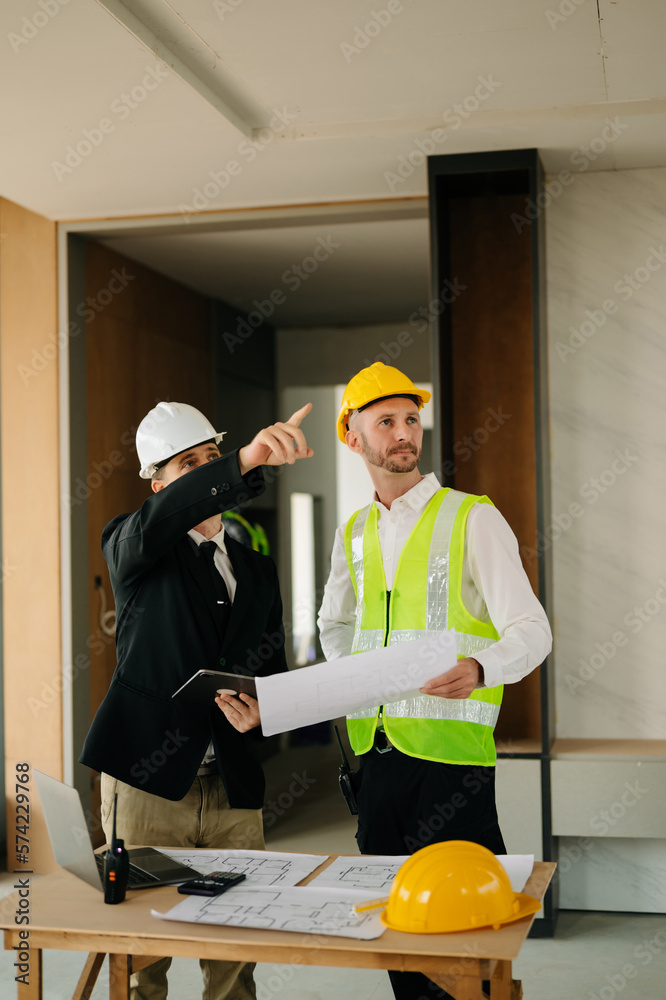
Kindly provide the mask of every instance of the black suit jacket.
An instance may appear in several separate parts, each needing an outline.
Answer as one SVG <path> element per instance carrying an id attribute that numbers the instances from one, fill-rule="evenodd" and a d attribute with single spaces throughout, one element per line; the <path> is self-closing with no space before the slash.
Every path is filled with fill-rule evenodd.
<path id="1" fill-rule="evenodd" d="M 257 731 L 242 735 L 231 726 L 217 706 L 199 707 L 172 700 L 172 695 L 197 669 L 208 668 L 261 676 L 286 670 L 281 600 L 274 562 L 224 536 L 238 585 L 227 626 L 221 636 L 215 615 L 217 607 L 208 568 L 187 531 L 207 518 L 262 494 L 264 487 L 263 473 L 258 468 L 242 478 L 235 452 L 189 472 L 148 498 L 138 512 L 118 516 L 104 528 L 102 543 L 115 597 L 117 665 L 108 693 L 96 713 L 79 761 L 143 790 L 176 801 L 189 791 L 210 739 L 214 743 L 218 765 L 232 808 L 261 808 L 265 783 L 255 752 Z"/>

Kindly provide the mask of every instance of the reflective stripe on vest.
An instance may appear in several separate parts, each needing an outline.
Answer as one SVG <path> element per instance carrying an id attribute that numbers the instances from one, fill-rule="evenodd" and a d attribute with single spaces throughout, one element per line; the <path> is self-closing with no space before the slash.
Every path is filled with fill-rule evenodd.
<path id="1" fill-rule="evenodd" d="M 493 644 L 500 637 L 492 624 L 473 618 L 463 604 L 461 595 L 466 523 L 469 510 L 478 502 L 491 503 L 486 497 L 478 497 L 443 488 L 428 503 L 403 548 L 396 571 L 387 622 L 387 594 L 378 534 L 378 509 L 374 503 L 353 515 L 345 530 L 345 547 L 351 576 L 357 597 L 355 628 L 352 652 L 362 652 L 426 637 L 431 632 L 456 628 L 458 657 L 469 656 Z M 492 731 L 500 710 L 502 687 L 476 690 L 468 699 L 447 699 L 426 695 L 387 704 L 383 708 L 383 725 L 392 742 L 403 752 L 423 759 L 487 765 L 496 762 Z M 380 706 L 348 715 L 348 730 L 355 753 L 366 753 L 372 745 Z"/>

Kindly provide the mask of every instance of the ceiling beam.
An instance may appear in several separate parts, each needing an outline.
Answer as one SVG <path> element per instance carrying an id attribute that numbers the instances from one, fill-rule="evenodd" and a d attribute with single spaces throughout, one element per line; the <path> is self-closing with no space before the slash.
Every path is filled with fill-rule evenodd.
<path id="1" fill-rule="evenodd" d="M 634 100 L 506 110 L 480 110 L 466 112 L 462 106 L 452 106 L 445 115 L 323 123 L 288 126 L 274 137 L 274 142 L 313 139 L 347 138 L 406 134 L 417 134 L 439 129 L 454 131 L 460 129 L 489 129 L 495 127 L 529 126 L 590 120 L 603 121 L 607 119 L 666 114 L 666 98 L 656 98 L 644 100 Z M 258 130 L 254 130 L 253 138 L 258 138 Z"/>
<path id="2" fill-rule="evenodd" d="M 58 223 L 62 232 L 84 234 L 91 238 L 190 234 L 300 227 L 306 226 L 352 224 L 387 221 L 404 221 L 428 218 L 428 196 L 414 196 L 409 198 L 376 199 L 353 202 L 321 203 L 312 205 L 268 206 L 252 209 L 234 209 L 203 211 L 188 223 L 184 223 L 181 212 L 156 216 L 121 217 L 112 219 L 65 220 Z"/>
<path id="3" fill-rule="evenodd" d="M 160 23 L 145 10 L 141 17 L 120 0 L 97 0 L 98 4 L 122 27 L 172 70 L 174 74 L 190 87 L 231 124 L 249 139 L 254 130 L 266 125 L 270 116 L 247 95 L 229 72 L 225 72 L 218 54 L 180 18 L 173 30 Z M 186 42 L 183 36 L 185 30 L 190 31 Z M 203 75 L 209 76 L 210 83 L 203 79 Z M 207 62 L 211 68 L 206 72 Z"/>

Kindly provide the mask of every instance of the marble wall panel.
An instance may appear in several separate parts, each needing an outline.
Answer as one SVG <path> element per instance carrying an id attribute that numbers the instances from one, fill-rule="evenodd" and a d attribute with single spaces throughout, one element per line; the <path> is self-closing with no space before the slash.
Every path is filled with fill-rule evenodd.
<path id="1" fill-rule="evenodd" d="M 663 839 L 640 840 L 628 839 L 597 839 L 560 837 L 559 842 L 559 855 L 558 868 L 560 887 L 560 909 L 666 913 L 666 845 Z"/>
<path id="2" fill-rule="evenodd" d="M 557 735 L 561 737 L 612 738 L 665 738 L 666 726 L 666 336 L 666 168 L 578 174 L 547 209 L 547 257 L 553 520 L 540 544 L 553 548 Z"/>

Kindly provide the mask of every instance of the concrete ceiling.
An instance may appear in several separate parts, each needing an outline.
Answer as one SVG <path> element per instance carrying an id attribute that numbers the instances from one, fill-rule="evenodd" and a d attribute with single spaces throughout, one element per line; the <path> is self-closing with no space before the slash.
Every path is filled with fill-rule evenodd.
<path id="1" fill-rule="evenodd" d="M 363 7 L 355 0 L 127 0 L 38 0 L 2 6 L 0 24 L 6 52 L 0 64 L 0 194 L 56 220 L 115 218 L 175 213 L 181 229 L 150 236 L 119 234 L 108 241 L 129 255 L 200 290 L 243 308 L 281 283 L 281 275 L 328 235 L 341 245 L 289 302 L 279 318 L 282 325 L 401 318 L 427 296 L 427 226 L 423 211 L 395 219 L 334 221 L 288 230 L 279 225 L 256 232 L 198 231 L 207 211 L 416 198 L 428 193 L 422 151 L 442 153 L 538 147 L 548 173 L 666 166 L 666 76 L 663 72 L 666 5 L 660 0 L 384 0 Z"/>

